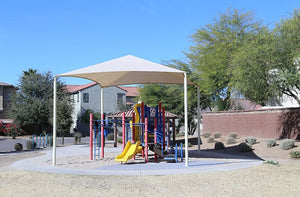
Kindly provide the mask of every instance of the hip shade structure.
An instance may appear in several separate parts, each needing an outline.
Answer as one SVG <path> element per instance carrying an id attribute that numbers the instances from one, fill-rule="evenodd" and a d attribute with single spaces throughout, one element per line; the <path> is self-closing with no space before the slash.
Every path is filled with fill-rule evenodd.
<path id="1" fill-rule="evenodd" d="M 188 133 L 187 98 L 187 85 L 195 85 L 187 79 L 186 72 L 173 68 L 156 63 L 140 58 L 131 55 L 127 55 L 119 58 L 108 61 L 83 68 L 62 74 L 56 75 L 54 78 L 54 89 L 53 122 L 53 153 L 52 164 L 56 166 L 56 81 L 58 77 L 75 77 L 87 79 L 91 80 L 97 83 L 101 86 L 101 114 L 103 114 L 103 88 L 108 87 L 121 85 L 140 84 L 184 84 L 184 93 L 185 135 L 185 166 L 188 167 Z"/>

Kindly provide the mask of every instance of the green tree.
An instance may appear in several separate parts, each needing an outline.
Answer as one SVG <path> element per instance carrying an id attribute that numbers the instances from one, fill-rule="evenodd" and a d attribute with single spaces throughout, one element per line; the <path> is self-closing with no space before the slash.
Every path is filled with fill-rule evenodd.
<path id="1" fill-rule="evenodd" d="M 261 28 L 260 32 L 249 36 L 248 40 L 241 45 L 238 49 L 234 55 L 232 63 L 234 67 L 232 71 L 233 76 L 231 81 L 230 86 L 235 88 L 238 91 L 243 94 L 245 98 L 253 102 L 260 104 L 264 106 L 268 103 L 270 99 L 274 98 L 275 94 L 274 87 L 270 82 L 272 79 L 270 74 L 270 70 L 272 70 L 272 66 L 274 47 L 274 37 L 270 31 L 266 28 Z"/>
<path id="2" fill-rule="evenodd" d="M 184 94 L 183 85 L 151 84 L 146 84 L 140 90 L 140 99 L 145 103 L 150 106 L 156 106 L 160 101 L 166 110 L 175 114 L 179 115 L 179 123 L 178 127 L 181 127 L 184 123 L 184 101 L 183 103 Z M 195 120 L 197 116 L 197 86 L 188 86 L 188 130 L 189 134 L 193 134 L 195 131 L 197 126 Z M 172 60 L 164 63 L 168 66 L 176 68 L 187 72 L 187 76 L 191 81 L 195 80 L 192 70 L 189 64 L 178 60 Z M 205 108 L 209 106 L 209 100 L 205 96 L 200 97 L 201 108 Z"/>
<path id="3" fill-rule="evenodd" d="M 300 9 L 297 9 L 291 14 L 290 18 L 283 20 L 277 25 L 274 31 L 275 39 L 275 48 L 274 57 L 272 63 L 273 69 L 271 73 L 272 75 L 272 83 L 278 95 L 283 94 L 287 95 L 295 99 L 300 106 L 300 100 L 299 96 L 300 88 L 300 69 L 299 65 L 300 51 Z"/>
<path id="4" fill-rule="evenodd" d="M 232 60 L 236 51 L 248 38 L 259 30 L 261 23 L 255 20 L 252 12 L 242 13 L 235 9 L 233 10 L 229 9 L 226 13 L 221 15 L 211 23 L 202 28 L 198 29 L 196 33 L 192 37 L 194 44 L 190 49 L 187 55 L 193 68 L 195 71 L 196 78 L 200 79 L 198 83 L 203 94 L 210 98 L 211 102 L 215 104 L 219 110 L 227 110 L 230 106 L 230 101 L 234 88 L 230 86 L 232 80 L 234 64 L 232 64 Z"/>
<path id="5" fill-rule="evenodd" d="M 17 124 L 21 125 L 26 132 L 30 134 L 39 134 L 43 132 L 52 132 L 53 90 L 53 77 L 50 72 L 42 73 L 37 72 L 37 70 L 29 69 L 28 71 L 24 71 L 17 85 L 17 90 L 12 96 L 12 100 L 10 110 L 8 115 Z M 69 95 L 65 93 L 63 88 L 64 86 L 63 82 L 58 81 L 57 95 L 58 99 L 57 109 L 58 119 L 58 132 L 63 133 L 67 132 L 67 128 L 70 128 L 72 121 L 71 112 L 72 114 L 72 110 L 71 102 L 69 98 Z"/>

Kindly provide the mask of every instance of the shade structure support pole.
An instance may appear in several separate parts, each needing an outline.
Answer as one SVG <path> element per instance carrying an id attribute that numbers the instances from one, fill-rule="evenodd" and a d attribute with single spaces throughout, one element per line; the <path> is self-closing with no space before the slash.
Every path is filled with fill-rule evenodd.
<path id="1" fill-rule="evenodd" d="M 188 147 L 188 112 L 187 95 L 187 76 L 185 71 L 184 76 L 184 117 L 185 133 L 185 167 L 188 167 L 189 165 Z"/>
<path id="2" fill-rule="evenodd" d="M 105 158 L 104 157 L 104 142 L 105 144 L 104 139 L 104 127 L 103 129 L 104 125 L 104 89 L 105 88 L 101 87 L 101 120 L 102 118 L 101 125 L 101 159 Z"/>
<path id="3" fill-rule="evenodd" d="M 201 113 L 200 109 L 201 111 L 200 106 L 200 93 L 199 86 L 197 86 L 197 123 L 198 139 L 198 151 L 200 151 L 201 138 L 200 137 L 200 126 L 201 114 L 199 113 Z"/>
<path id="4" fill-rule="evenodd" d="M 56 103 L 57 97 L 56 99 L 57 93 L 56 94 L 57 90 L 57 79 L 58 78 L 54 77 L 53 88 L 53 150 L 52 161 L 52 165 L 55 166 L 56 164 L 56 122 L 57 124 L 56 119 Z"/>

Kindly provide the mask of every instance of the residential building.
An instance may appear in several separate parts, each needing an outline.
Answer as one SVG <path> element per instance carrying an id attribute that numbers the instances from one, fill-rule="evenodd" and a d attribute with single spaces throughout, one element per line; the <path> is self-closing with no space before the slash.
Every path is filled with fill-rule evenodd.
<path id="1" fill-rule="evenodd" d="M 138 99 L 137 99 L 139 95 L 139 90 L 142 89 L 138 87 L 124 86 L 120 86 L 120 88 L 126 91 L 126 108 L 128 109 L 132 108 L 134 104 L 138 103 Z"/>
<path id="2" fill-rule="evenodd" d="M 66 90 L 71 94 L 71 98 L 73 102 L 74 107 L 73 116 L 73 124 L 71 127 L 71 131 L 72 133 L 75 129 L 85 135 L 89 135 L 89 128 L 87 123 L 82 122 L 80 118 L 84 114 L 86 110 L 90 109 L 97 113 L 101 113 L 101 87 L 97 83 L 93 82 L 85 85 L 66 85 Z M 119 104 L 126 105 L 126 90 L 119 87 L 109 87 L 104 89 L 104 112 L 105 114 L 117 112 L 119 111 Z"/>
<path id="3" fill-rule="evenodd" d="M 15 87 L 13 85 L 2 82 L 0 82 L 0 121 L 2 121 L 4 123 L 10 123 L 14 120 L 9 119 L 6 114 L 8 110 L 10 102 L 11 102 L 11 94 L 14 90 L 15 92 Z"/>

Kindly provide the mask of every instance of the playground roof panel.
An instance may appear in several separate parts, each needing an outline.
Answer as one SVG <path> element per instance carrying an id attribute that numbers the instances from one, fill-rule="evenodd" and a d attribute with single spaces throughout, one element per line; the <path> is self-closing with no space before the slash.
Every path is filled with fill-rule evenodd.
<path id="1" fill-rule="evenodd" d="M 109 114 L 108 117 L 109 118 L 122 118 L 122 113 L 124 112 L 116 112 L 118 113 Z M 179 116 L 175 114 L 165 111 L 165 117 L 168 118 L 178 118 Z M 128 118 L 132 118 L 132 115 L 134 111 L 132 108 L 131 110 L 129 110 L 125 111 L 125 117 Z M 154 118 L 155 116 L 155 110 L 154 108 L 150 108 L 150 117 Z"/>
<path id="2" fill-rule="evenodd" d="M 101 63 L 90 66 L 69 72 L 62 74 L 56 76 L 61 77 L 78 77 L 88 79 L 97 82 L 101 87 L 105 87 L 121 85 L 138 84 L 183 84 L 184 74 L 185 72 L 177 69 L 166 66 L 153 62 L 130 55 L 129 55 Z M 188 81 L 188 84 L 193 85 L 192 81 Z"/>

